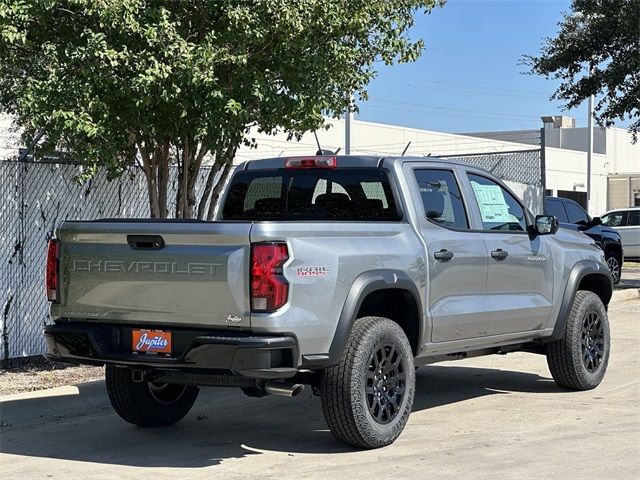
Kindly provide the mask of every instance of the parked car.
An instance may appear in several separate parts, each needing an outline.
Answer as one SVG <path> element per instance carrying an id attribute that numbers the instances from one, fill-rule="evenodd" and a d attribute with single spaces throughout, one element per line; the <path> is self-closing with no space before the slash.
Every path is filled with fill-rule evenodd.
<path id="1" fill-rule="evenodd" d="M 603 252 L 585 234 L 559 228 L 555 216 L 533 216 L 507 186 L 484 170 L 433 158 L 328 156 L 265 159 L 240 164 L 228 184 L 216 221 L 134 220 L 64 221 L 48 248 L 46 286 L 53 322 L 44 329 L 49 360 L 105 365 L 106 389 L 115 411 L 128 422 L 145 427 L 174 424 L 189 412 L 201 386 L 236 387 L 254 398 L 270 394 L 295 396 L 308 384 L 319 397 L 329 429 L 339 441 L 364 449 L 390 445 L 401 433 L 409 417 L 416 392 L 415 366 L 476 356 L 522 351 L 546 355 L 551 374 L 560 388 L 585 391 L 600 385 L 608 365 L 610 341 L 607 309 L 613 286 Z"/>
<path id="2" fill-rule="evenodd" d="M 640 261 L 640 207 L 629 207 L 631 208 L 612 210 L 607 212 L 601 217 L 603 224 L 616 228 L 620 233 L 622 237 L 622 242 L 624 250 L 624 257 L 628 260 Z"/>
<path id="3" fill-rule="evenodd" d="M 555 216 L 559 221 L 561 227 L 568 228 L 582 232 L 592 238 L 595 242 L 604 252 L 607 263 L 611 271 L 614 284 L 617 284 L 620 280 L 624 257 L 626 253 L 626 246 L 622 240 L 621 233 L 607 225 L 598 217 L 591 218 L 581 205 L 570 199 L 548 196 L 546 199 L 546 214 Z"/>

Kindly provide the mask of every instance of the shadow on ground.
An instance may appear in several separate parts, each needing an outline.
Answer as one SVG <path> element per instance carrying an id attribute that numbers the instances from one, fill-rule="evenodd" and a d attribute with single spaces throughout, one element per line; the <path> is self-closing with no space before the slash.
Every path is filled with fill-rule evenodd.
<path id="1" fill-rule="evenodd" d="M 620 282 L 614 287 L 617 289 L 624 289 L 639 288 L 640 290 L 640 279 L 639 279 L 622 278 Z"/>
<path id="2" fill-rule="evenodd" d="M 333 439 L 325 424 L 319 399 L 307 391 L 294 399 L 272 396 L 260 399 L 246 397 L 238 390 L 204 389 L 192 412 L 180 423 L 171 427 L 144 429 L 132 426 L 120 420 L 109 407 L 103 382 L 78 386 L 81 394 L 58 398 L 66 411 L 53 416 L 50 411 L 36 422 L 11 422 L 12 416 L 29 412 L 29 416 L 38 419 L 38 413 L 49 399 L 30 399 L 5 402 L 0 413 L 4 422 L 11 424 L 2 430 L 0 449 L 3 453 L 108 464 L 147 467 L 201 467 L 215 465 L 227 459 L 246 457 L 268 451 L 289 455 L 319 453 L 328 454 L 352 451 Z M 535 374 L 502 370 L 448 365 L 423 367 L 417 371 L 417 391 L 413 412 L 430 409 L 483 396 L 517 392 L 538 393 L 561 392 L 550 379 Z"/>

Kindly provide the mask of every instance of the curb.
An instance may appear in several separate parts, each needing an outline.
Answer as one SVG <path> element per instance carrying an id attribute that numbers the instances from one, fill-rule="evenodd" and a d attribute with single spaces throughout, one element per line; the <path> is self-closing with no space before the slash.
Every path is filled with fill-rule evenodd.
<path id="1" fill-rule="evenodd" d="M 619 290 L 614 291 L 610 302 L 619 302 L 632 300 L 640 298 L 640 289 L 634 288 Z"/>
<path id="2" fill-rule="evenodd" d="M 99 380 L 79 384 L 8 395 L 0 397 L 0 424 L 3 428 L 22 427 L 58 420 L 67 417 L 74 417 L 97 411 L 109 405 L 104 380 Z"/>

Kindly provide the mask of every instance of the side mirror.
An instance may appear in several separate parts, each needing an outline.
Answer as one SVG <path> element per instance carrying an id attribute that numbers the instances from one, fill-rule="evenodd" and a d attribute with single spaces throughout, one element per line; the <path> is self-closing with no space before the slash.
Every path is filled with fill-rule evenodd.
<path id="1" fill-rule="evenodd" d="M 535 218 L 535 229 L 537 234 L 542 235 L 555 234 L 559 227 L 558 220 L 555 216 L 549 215 L 537 215 Z"/>
<path id="2" fill-rule="evenodd" d="M 592 226 L 602 225 L 602 221 L 600 217 L 593 217 L 590 222 Z"/>

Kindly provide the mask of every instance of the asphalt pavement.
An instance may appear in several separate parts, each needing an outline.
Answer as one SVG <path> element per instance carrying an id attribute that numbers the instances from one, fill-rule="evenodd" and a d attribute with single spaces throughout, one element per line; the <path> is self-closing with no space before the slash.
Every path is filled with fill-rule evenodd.
<path id="1" fill-rule="evenodd" d="M 640 300 L 617 302 L 611 306 L 612 353 L 607 376 L 598 389 L 586 392 L 564 392 L 551 381 L 544 356 L 520 353 L 450 362 L 419 368 L 417 375 L 417 392 L 414 409 L 404 433 L 393 446 L 371 451 L 357 451 L 335 442 L 324 422 L 319 399 L 307 391 L 294 399 L 272 396 L 261 399 L 249 398 L 234 390 L 204 389 L 193 410 L 181 423 L 167 428 L 143 429 L 126 424 L 110 410 L 103 381 L 0 399 L 0 477 L 8 479 L 75 479 L 182 478 L 186 479 L 285 478 L 480 478 L 556 478 L 625 479 L 640 478 L 640 381 L 637 368 L 640 355 Z"/>

